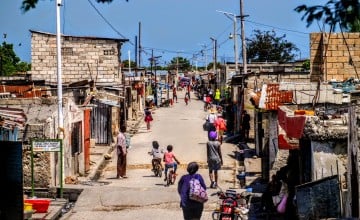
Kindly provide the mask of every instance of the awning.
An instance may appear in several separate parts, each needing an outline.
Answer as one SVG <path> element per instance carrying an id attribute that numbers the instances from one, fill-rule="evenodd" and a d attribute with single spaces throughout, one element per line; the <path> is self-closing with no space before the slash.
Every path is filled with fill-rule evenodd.
<path id="1" fill-rule="evenodd" d="M 117 101 L 102 99 L 98 99 L 96 100 L 100 102 L 100 103 L 115 107 L 119 107 L 120 109 L 120 103 L 119 105 Z"/>

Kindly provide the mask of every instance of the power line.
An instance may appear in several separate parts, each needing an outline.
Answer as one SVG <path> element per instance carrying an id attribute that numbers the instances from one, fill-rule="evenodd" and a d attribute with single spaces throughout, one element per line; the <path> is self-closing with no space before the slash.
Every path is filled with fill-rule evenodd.
<path id="1" fill-rule="evenodd" d="M 104 16 L 102 14 L 91 1 L 92 0 L 88 0 L 89 3 L 98 14 L 110 27 L 113 31 L 114 31 L 120 36 L 125 39 L 127 39 L 127 37 L 126 37 L 119 32 Z M 129 42 L 131 45 L 135 45 L 134 44 L 130 39 Z"/>
<path id="2" fill-rule="evenodd" d="M 246 20 L 246 22 L 252 23 L 258 25 L 268 27 L 277 29 L 285 31 L 297 33 L 302 34 L 310 34 L 306 32 L 304 32 L 293 30 L 282 28 L 281 28 L 274 26 L 260 23 L 251 21 L 250 20 Z"/>

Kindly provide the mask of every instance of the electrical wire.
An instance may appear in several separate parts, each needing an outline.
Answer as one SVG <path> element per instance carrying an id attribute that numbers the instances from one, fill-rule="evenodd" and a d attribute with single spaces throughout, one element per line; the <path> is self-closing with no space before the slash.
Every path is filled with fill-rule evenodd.
<path id="1" fill-rule="evenodd" d="M 120 36 L 125 39 L 129 39 L 126 37 L 117 30 L 105 17 L 96 7 L 91 1 L 92 0 L 88 0 L 89 3 L 101 18 L 108 24 L 110 28 Z M 130 39 L 129 42 L 131 45 L 135 45 Z"/>

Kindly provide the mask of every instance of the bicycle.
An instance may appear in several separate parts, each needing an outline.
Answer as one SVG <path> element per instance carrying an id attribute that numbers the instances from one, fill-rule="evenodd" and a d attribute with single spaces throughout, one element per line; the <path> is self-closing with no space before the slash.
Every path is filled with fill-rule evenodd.
<path id="1" fill-rule="evenodd" d="M 155 176 L 162 177 L 162 167 L 160 163 L 162 163 L 158 160 L 154 160 L 154 167 L 153 171 Z"/>
<path id="2" fill-rule="evenodd" d="M 176 179 L 176 175 L 174 171 L 174 166 L 172 166 L 168 168 L 167 180 L 166 181 L 166 186 L 172 185 L 174 184 Z"/>

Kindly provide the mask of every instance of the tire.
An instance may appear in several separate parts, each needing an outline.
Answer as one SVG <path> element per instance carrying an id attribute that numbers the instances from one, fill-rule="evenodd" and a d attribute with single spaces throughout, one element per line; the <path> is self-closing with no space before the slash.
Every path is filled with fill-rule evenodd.
<path id="1" fill-rule="evenodd" d="M 161 177 L 162 175 L 162 170 L 160 165 L 158 164 L 156 164 L 155 169 L 155 176 L 157 176 Z"/>
<path id="2" fill-rule="evenodd" d="M 159 176 L 159 171 L 157 166 L 155 166 L 154 174 L 156 177 Z"/>
<path id="3" fill-rule="evenodd" d="M 168 187 L 171 183 L 172 185 L 172 172 L 174 171 L 170 170 L 168 174 L 167 181 L 167 185 Z"/>
<path id="4" fill-rule="evenodd" d="M 175 182 L 176 178 L 176 176 L 172 170 L 171 181 L 172 186 Z"/>

